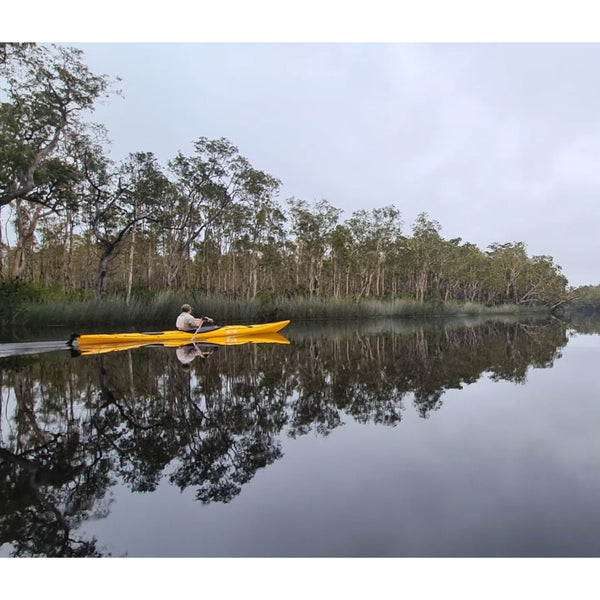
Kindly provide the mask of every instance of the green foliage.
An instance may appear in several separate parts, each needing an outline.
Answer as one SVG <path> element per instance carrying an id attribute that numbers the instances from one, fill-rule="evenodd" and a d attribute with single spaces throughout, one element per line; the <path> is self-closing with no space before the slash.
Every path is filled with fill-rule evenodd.
<path id="1" fill-rule="evenodd" d="M 566 309 L 568 313 L 576 315 L 590 316 L 600 314 L 600 285 L 593 286 L 590 285 L 586 286 L 581 286 L 571 290 L 569 294 L 568 304 Z"/>
<path id="2" fill-rule="evenodd" d="M 30 305 L 40 301 L 43 296 L 44 292 L 40 289 L 33 285 L 13 280 L 0 281 L 0 319 L 3 325 L 13 324 L 20 315 L 25 305 Z"/>
<path id="3" fill-rule="evenodd" d="M 83 62 L 83 54 L 79 49 L 56 46 L 41 46 L 34 44 L 5 44 L 2 48 L 3 59 L 0 63 L 0 91 L 6 99 L 0 110 L 0 207 L 18 199 L 52 205 L 56 203 L 58 196 L 56 188 L 51 199 L 47 196 L 48 182 L 65 183 L 66 171 L 58 172 L 56 162 L 70 133 L 85 130 L 82 114 L 92 110 L 97 99 L 108 95 L 110 84 L 106 75 L 94 75 Z M 73 174 L 69 173 L 67 179 L 71 179 Z"/>

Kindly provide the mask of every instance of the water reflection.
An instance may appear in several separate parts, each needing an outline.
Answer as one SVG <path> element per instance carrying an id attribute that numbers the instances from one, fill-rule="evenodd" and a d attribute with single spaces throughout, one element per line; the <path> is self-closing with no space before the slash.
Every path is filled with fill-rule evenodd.
<path id="1" fill-rule="evenodd" d="M 416 410 L 423 419 L 442 407 L 444 391 L 475 382 L 483 376 L 523 384 L 529 367 L 550 368 L 569 339 L 565 325 L 556 321 L 460 324 L 455 323 L 394 325 L 383 322 L 370 325 L 290 330 L 291 346 L 266 344 L 214 349 L 182 364 L 176 348 L 151 347 L 73 358 L 67 351 L 1 358 L 0 536 L 0 546 L 8 543 L 14 556 L 101 556 L 95 539 L 81 539 L 76 530 L 86 519 L 106 517 L 110 513 L 111 487 L 123 482 L 131 491 L 152 492 L 165 479 L 182 490 L 192 488 L 199 503 L 227 503 L 237 496 L 258 470 L 282 457 L 281 436 L 297 437 L 311 433 L 326 436 L 346 420 L 390 426 L 399 424 L 407 410 Z"/>

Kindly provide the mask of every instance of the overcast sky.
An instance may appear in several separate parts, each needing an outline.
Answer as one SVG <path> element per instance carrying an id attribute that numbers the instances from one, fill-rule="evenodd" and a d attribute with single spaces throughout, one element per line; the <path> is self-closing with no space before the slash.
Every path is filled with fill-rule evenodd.
<path id="1" fill-rule="evenodd" d="M 164 165 L 177 151 L 192 152 L 192 142 L 199 137 L 227 137 L 252 164 L 282 180 L 281 201 L 293 196 L 310 202 L 322 199 L 345 211 L 344 218 L 357 209 L 395 205 L 401 212 L 407 234 L 420 211 L 439 221 L 445 238 L 460 237 L 485 249 L 493 242 L 525 241 L 530 255 L 548 254 L 561 266 L 571 285 L 600 284 L 600 53 L 599 44 L 335 43 L 79 43 L 92 70 L 122 78 L 123 98 L 115 97 L 98 108 L 93 118 L 107 126 L 113 143 L 111 153 L 116 160 L 133 151 L 153 151 Z"/>

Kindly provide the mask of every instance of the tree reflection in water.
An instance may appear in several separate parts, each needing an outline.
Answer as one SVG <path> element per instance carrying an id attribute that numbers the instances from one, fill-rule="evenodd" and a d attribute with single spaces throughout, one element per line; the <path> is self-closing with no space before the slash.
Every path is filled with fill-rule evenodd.
<path id="1" fill-rule="evenodd" d="M 316 434 L 326 436 L 347 419 L 390 426 L 400 423 L 408 400 L 423 418 L 441 407 L 444 391 L 472 383 L 485 374 L 493 379 L 524 383 L 529 367 L 550 368 L 567 342 L 566 326 L 556 321 L 529 323 L 485 323 L 473 326 L 415 324 L 401 333 L 370 333 L 363 328 L 334 333 L 297 331 L 290 346 L 268 345 L 226 348 L 183 369 L 173 348 L 146 348 L 73 359 L 66 353 L 5 358 L 0 373 L 2 424 L 0 455 L 0 545 L 9 544 L 13 556 L 101 556 L 96 540 L 81 540 L 75 532 L 83 521 L 108 515 L 113 485 L 122 482 L 135 492 L 153 492 L 164 477 L 182 490 L 192 487 L 199 502 L 230 502 L 257 471 L 282 457 L 280 438 Z"/>

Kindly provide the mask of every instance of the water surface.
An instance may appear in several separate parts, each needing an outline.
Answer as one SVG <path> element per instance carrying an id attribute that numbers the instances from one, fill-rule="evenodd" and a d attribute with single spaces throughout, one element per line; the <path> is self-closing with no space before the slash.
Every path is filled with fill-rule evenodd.
<path id="1" fill-rule="evenodd" d="M 173 348 L 152 347 L 88 356 L 72 356 L 65 345 L 31 340 L 0 345 L 1 427 L 0 466 L 0 556 L 51 556 L 218 557 L 225 556 L 306 557 L 600 556 L 600 379 L 600 329 L 593 325 L 568 326 L 557 321 L 378 321 L 332 325 L 292 325 L 284 331 L 291 345 L 262 344 L 222 347 L 184 367 Z"/>

